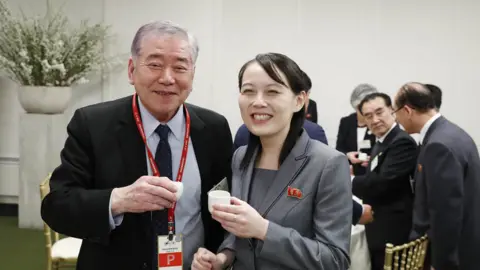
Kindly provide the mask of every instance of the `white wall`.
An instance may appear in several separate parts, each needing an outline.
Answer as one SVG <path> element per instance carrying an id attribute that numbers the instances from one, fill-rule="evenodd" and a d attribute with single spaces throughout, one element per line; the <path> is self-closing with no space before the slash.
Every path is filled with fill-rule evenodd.
<path id="1" fill-rule="evenodd" d="M 234 133 L 241 123 L 237 105 L 237 73 L 242 64 L 261 52 L 274 51 L 287 54 L 297 61 L 313 80 L 312 98 L 318 102 L 319 122 L 326 130 L 330 143 L 335 144 L 339 118 L 350 112 L 349 95 L 355 85 L 366 82 L 376 85 L 382 91 L 392 95 L 406 81 L 431 82 L 440 86 L 444 92 L 443 114 L 467 130 L 476 141 L 480 143 L 480 129 L 475 118 L 478 114 L 477 101 L 480 97 L 476 90 L 480 83 L 480 33 L 478 26 L 480 22 L 480 1 L 470 0 L 428 0 L 422 1 L 342 0 L 338 1 L 314 0 L 265 0 L 259 1 L 187 0 L 163 1 L 153 0 L 133 1 L 123 0 L 83 1 L 67 1 L 66 11 L 73 20 L 85 18 L 110 24 L 117 37 L 117 43 L 106 48 L 108 55 L 128 52 L 130 43 L 137 28 L 145 22 L 160 19 L 170 19 L 187 27 L 196 34 L 200 42 L 200 52 L 194 86 L 189 102 L 210 108 L 225 115 L 229 121 Z M 1 105 L 0 122 L 2 126 L 0 142 L 0 194 L 15 194 L 15 166 L 5 161 L 2 157 L 18 158 L 18 109 L 14 89 L 0 89 Z M 82 105 L 129 95 L 134 91 L 127 82 L 126 70 L 124 69 L 101 82 L 78 89 L 72 109 Z M 8 4 L 17 3 L 30 13 L 43 12 L 42 3 L 34 0 L 8 0 Z M 55 6 L 64 1 L 51 0 Z M 71 109 L 66 117 L 70 117 Z"/>

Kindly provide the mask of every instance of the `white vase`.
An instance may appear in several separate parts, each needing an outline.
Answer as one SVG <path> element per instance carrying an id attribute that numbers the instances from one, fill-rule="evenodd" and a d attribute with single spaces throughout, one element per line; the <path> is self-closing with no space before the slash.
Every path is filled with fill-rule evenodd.
<path id="1" fill-rule="evenodd" d="M 58 87 L 36 86 L 20 86 L 18 94 L 19 101 L 24 110 L 28 113 L 43 114 L 60 114 L 64 112 L 67 108 L 70 102 L 72 94 L 72 90 L 71 87 Z"/>

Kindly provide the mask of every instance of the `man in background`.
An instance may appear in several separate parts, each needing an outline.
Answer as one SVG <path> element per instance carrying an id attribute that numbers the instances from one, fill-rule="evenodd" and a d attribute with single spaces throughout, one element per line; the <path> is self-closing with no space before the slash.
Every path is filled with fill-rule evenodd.
<path id="1" fill-rule="evenodd" d="M 436 110 L 439 111 L 442 104 L 442 91 L 438 86 L 431 84 L 425 84 L 425 85 L 432 94 L 433 99 L 434 99 Z"/>
<path id="2" fill-rule="evenodd" d="M 439 106 L 435 98 L 435 94 L 422 84 L 413 82 L 405 84 L 397 93 L 395 99 L 395 109 L 397 119 L 409 133 L 420 133 L 420 140 L 421 150 L 418 157 L 418 163 L 415 175 L 415 201 L 412 232 L 411 236 L 412 240 L 427 234 L 429 239 L 429 249 L 425 263 L 426 269 L 432 268 L 438 270 L 479 270 L 480 260 L 479 251 L 480 247 L 480 159 L 476 144 L 470 136 L 462 129 L 442 116 L 437 110 Z"/>
<path id="3" fill-rule="evenodd" d="M 302 71 L 303 72 L 303 76 L 305 79 L 306 88 L 305 90 L 307 94 L 307 98 L 305 104 L 305 113 L 306 111 L 305 119 L 310 121 L 316 124 L 318 124 L 317 104 L 314 100 L 310 99 L 310 95 L 312 86 L 312 82 L 310 78 L 306 73 Z"/>
<path id="4" fill-rule="evenodd" d="M 379 92 L 367 95 L 360 103 L 358 107 L 364 118 L 368 127 L 376 137 L 377 141 L 372 150 L 366 174 L 354 177 L 352 181 L 353 194 L 363 200 L 363 203 L 370 204 L 375 213 L 375 218 L 372 223 L 365 225 L 367 240 L 371 258 L 372 270 L 383 270 L 385 251 L 385 244 L 390 243 L 396 245 L 407 243 L 411 229 L 413 201 L 413 195 L 410 180 L 415 168 L 417 153 L 417 143 L 395 123 L 390 96 Z"/>

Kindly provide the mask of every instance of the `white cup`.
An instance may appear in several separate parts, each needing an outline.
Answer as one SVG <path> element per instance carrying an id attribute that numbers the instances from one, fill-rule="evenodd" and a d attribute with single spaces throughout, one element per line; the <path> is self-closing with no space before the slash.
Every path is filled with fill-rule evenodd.
<path id="1" fill-rule="evenodd" d="M 368 155 L 365 153 L 361 153 L 361 151 L 358 155 L 358 159 L 362 161 L 367 161 L 368 159 Z"/>
<path id="2" fill-rule="evenodd" d="M 176 186 L 177 188 L 177 192 L 175 192 L 176 198 L 178 201 L 181 196 L 182 196 L 184 187 L 182 182 L 173 181 L 173 182 Z"/>
<path id="3" fill-rule="evenodd" d="M 230 193 L 228 191 L 220 190 L 213 190 L 208 193 L 208 208 L 211 213 L 213 211 L 213 207 L 211 207 L 215 204 L 221 204 L 230 205 L 231 197 Z"/>

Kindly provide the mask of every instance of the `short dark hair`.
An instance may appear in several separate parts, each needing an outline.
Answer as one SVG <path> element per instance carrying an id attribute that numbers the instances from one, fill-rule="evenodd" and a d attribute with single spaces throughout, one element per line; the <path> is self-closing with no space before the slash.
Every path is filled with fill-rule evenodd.
<path id="1" fill-rule="evenodd" d="M 421 113 L 424 113 L 430 110 L 437 108 L 434 98 L 434 94 L 424 85 L 420 83 L 416 82 L 412 82 L 406 84 L 402 86 L 397 95 L 395 102 L 397 109 L 399 109 L 407 105 L 412 108 Z"/>
<path id="2" fill-rule="evenodd" d="M 306 89 L 304 73 L 295 62 L 287 56 L 279 53 L 266 53 L 257 55 L 255 58 L 245 63 L 241 68 L 238 75 L 238 85 L 240 90 L 243 80 L 243 76 L 247 68 L 253 63 L 257 63 L 263 68 L 270 78 L 278 83 L 289 87 L 296 96 Z M 281 150 L 279 160 L 279 164 L 282 164 L 296 143 L 297 140 L 302 131 L 305 118 L 305 108 L 303 107 L 298 112 L 294 112 L 290 123 L 290 128 Z M 246 153 L 243 158 L 240 165 L 242 168 L 246 168 L 251 161 L 258 146 L 261 152 L 261 145 L 259 137 L 250 132 Z M 286 81 L 282 79 L 279 72 L 283 73 L 285 75 Z"/>
<path id="3" fill-rule="evenodd" d="M 309 76 L 302 70 L 301 72 L 302 72 L 304 79 L 305 89 L 302 90 L 305 90 L 307 92 L 309 92 L 311 90 L 312 86 L 312 82 Z"/>
<path id="4" fill-rule="evenodd" d="M 379 92 L 375 92 L 375 93 L 368 94 L 368 95 L 364 97 L 360 103 L 359 102 L 358 108 L 361 114 L 363 115 L 362 108 L 363 110 L 363 105 L 367 102 L 373 100 L 377 98 L 379 98 L 383 99 L 385 104 L 387 107 L 391 107 L 392 106 L 392 102 L 390 96 L 384 93 Z"/>
<path id="5" fill-rule="evenodd" d="M 432 93 L 437 109 L 441 109 L 440 108 L 442 104 L 442 91 L 438 86 L 431 84 L 425 84 L 425 85 Z"/>

